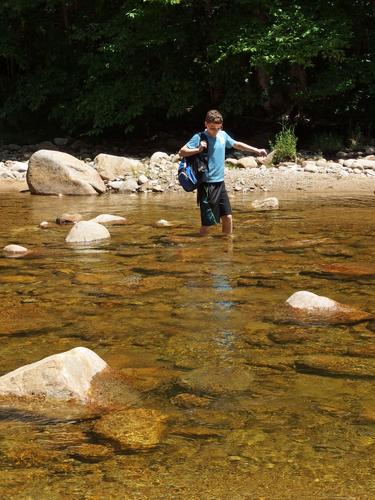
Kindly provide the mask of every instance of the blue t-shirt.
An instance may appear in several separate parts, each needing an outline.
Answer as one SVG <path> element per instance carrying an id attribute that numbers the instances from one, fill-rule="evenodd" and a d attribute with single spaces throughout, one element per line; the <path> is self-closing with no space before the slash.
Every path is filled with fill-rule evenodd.
<path id="1" fill-rule="evenodd" d="M 217 137 L 211 137 L 208 133 L 204 134 L 207 138 L 208 150 L 208 170 L 203 177 L 203 181 L 208 182 L 220 182 L 224 180 L 225 150 L 227 148 L 232 148 L 235 142 L 224 130 L 220 130 L 216 136 Z M 200 144 L 200 134 L 197 133 L 187 142 L 186 146 L 190 149 L 198 148 Z"/>

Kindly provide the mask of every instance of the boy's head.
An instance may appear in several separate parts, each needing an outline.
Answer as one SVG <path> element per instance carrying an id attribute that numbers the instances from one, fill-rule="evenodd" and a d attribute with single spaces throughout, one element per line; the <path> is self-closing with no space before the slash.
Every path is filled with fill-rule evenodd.
<path id="1" fill-rule="evenodd" d="M 223 118 L 220 112 L 216 110 L 209 110 L 206 115 L 205 120 L 205 124 L 208 134 L 214 137 L 218 134 L 217 133 L 221 130 L 223 122 Z"/>

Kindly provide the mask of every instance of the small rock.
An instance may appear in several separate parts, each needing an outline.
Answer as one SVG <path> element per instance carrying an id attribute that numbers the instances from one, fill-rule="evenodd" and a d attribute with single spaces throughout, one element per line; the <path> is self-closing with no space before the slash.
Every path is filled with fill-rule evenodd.
<path id="1" fill-rule="evenodd" d="M 14 244 L 11 244 L 4 247 L 3 250 L 4 253 L 10 255 L 14 255 L 18 254 L 18 255 L 22 254 L 26 254 L 28 251 L 28 249 L 22 246 Z"/>
<path id="2" fill-rule="evenodd" d="M 326 297 L 316 295 L 316 294 L 306 291 L 300 291 L 295 293 L 286 300 L 287 304 L 294 308 L 309 310 L 324 309 L 333 310 L 337 310 L 339 304 L 335 301 Z"/>
<path id="3" fill-rule="evenodd" d="M 371 320 L 373 315 L 355 308 L 346 304 L 340 303 L 326 297 L 320 296 L 308 291 L 300 291 L 293 294 L 286 302 L 284 307 L 279 307 L 274 314 L 274 321 L 281 323 L 301 324 L 305 325 L 324 324 L 354 324 Z"/>
<path id="4" fill-rule="evenodd" d="M 66 224 L 74 224 L 82 220 L 82 215 L 77 213 L 76 214 L 64 213 L 56 218 L 56 223 L 61 225 Z"/>
<path id="5" fill-rule="evenodd" d="M 136 192 L 138 188 L 138 183 L 136 179 L 132 178 L 129 178 L 124 181 L 119 181 L 120 183 L 119 187 L 117 188 L 120 193 L 129 193 Z M 110 187 L 113 187 L 114 182 L 108 184 L 112 186 Z"/>
<path id="6" fill-rule="evenodd" d="M 42 229 L 46 229 L 50 226 L 49 225 L 48 221 L 43 221 L 39 224 L 39 228 L 40 226 Z"/>
<path id="7" fill-rule="evenodd" d="M 142 174 L 138 177 L 137 181 L 139 185 L 141 185 L 146 184 L 149 180 L 147 176 L 143 174 Z"/>
<path id="8" fill-rule="evenodd" d="M 154 165 L 157 164 L 161 163 L 164 159 L 164 161 L 169 160 L 169 156 L 167 153 L 163 152 L 154 152 L 150 159 L 150 164 Z"/>
<path id="9" fill-rule="evenodd" d="M 126 218 L 119 216 L 108 214 L 101 214 L 96 217 L 92 219 L 89 220 L 89 222 L 95 222 L 101 224 L 118 225 L 122 225 L 126 223 Z"/>
<path id="10" fill-rule="evenodd" d="M 161 219 L 155 223 L 155 226 L 160 227 L 169 227 L 173 225 L 168 221 L 163 219 L 162 219 Z"/>

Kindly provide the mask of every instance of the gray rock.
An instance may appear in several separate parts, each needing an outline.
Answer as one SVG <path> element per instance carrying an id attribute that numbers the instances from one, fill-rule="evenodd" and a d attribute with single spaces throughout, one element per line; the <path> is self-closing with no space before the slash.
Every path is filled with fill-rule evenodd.
<path id="1" fill-rule="evenodd" d="M 307 163 L 304 167 L 304 169 L 306 172 L 315 173 L 318 171 L 318 168 L 316 164 L 314 163 Z"/>
<path id="2" fill-rule="evenodd" d="M 170 159 L 168 154 L 164 152 L 154 152 L 150 159 L 150 164 L 153 165 L 157 165 L 164 162 L 169 161 L 169 159 Z"/>
<path id="3" fill-rule="evenodd" d="M 257 168 L 258 166 L 258 164 L 255 158 L 251 156 L 245 156 L 247 157 L 240 158 L 237 162 L 236 166 L 240 168 Z"/>
<path id="4" fill-rule="evenodd" d="M 120 181 L 120 184 L 118 188 L 117 188 L 120 193 L 127 193 L 136 192 L 138 188 L 138 183 L 136 179 L 132 178 L 129 178 L 124 181 Z"/>
<path id="5" fill-rule="evenodd" d="M 104 193 L 106 188 L 98 173 L 91 167 L 74 157 L 68 154 L 56 151 L 40 150 L 33 154 L 29 161 L 29 166 L 26 178 L 31 194 L 55 194 L 78 195 L 89 195 L 93 194 Z"/>
<path id="6" fill-rule="evenodd" d="M 142 174 L 138 177 L 137 183 L 138 182 L 139 185 L 142 185 L 147 183 L 149 179 L 148 178 L 146 175 Z"/>
<path id="7" fill-rule="evenodd" d="M 137 174 L 142 167 L 142 163 L 138 160 L 132 158 L 116 156 L 102 153 L 95 157 L 94 162 L 94 166 L 102 179 L 107 180 L 113 180 L 119 177 L 122 177 L 130 174 L 133 175 Z"/>

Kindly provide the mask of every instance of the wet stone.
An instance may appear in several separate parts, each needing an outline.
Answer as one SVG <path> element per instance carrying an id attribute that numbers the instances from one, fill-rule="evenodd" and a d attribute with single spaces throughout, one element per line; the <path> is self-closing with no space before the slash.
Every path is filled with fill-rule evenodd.
<path id="1" fill-rule="evenodd" d="M 277 332 L 270 332 L 269 337 L 272 341 L 278 344 L 301 343 L 305 342 L 314 338 L 310 333 L 306 333 L 297 331 L 279 331 Z"/>
<path id="2" fill-rule="evenodd" d="M 187 393 L 181 393 L 171 399 L 172 404 L 174 404 L 182 408 L 203 408 L 207 407 L 211 404 L 212 400 L 210 398 L 198 396 L 193 394 Z"/>
<path id="3" fill-rule="evenodd" d="M 289 306 L 288 304 L 280 306 L 274 313 L 270 320 L 276 323 L 284 324 L 309 325 L 351 325 L 371 320 L 373 315 L 364 311 L 359 310 L 346 304 L 341 304 L 337 303 L 340 307 L 329 309 L 315 308 L 317 309 L 305 309 Z"/>
<path id="4" fill-rule="evenodd" d="M 83 218 L 81 214 L 77 213 L 64 213 L 56 218 L 56 223 L 61 225 L 68 224 L 73 224 L 82 220 Z"/>
<path id="5" fill-rule="evenodd" d="M 370 407 L 366 408 L 362 408 L 359 413 L 355 419 L 356 423 L 365 425 L 370 424 L 375 424 L 375 408 L 373 407 Z"/>
<path id="6" fill-rule="evenodd" d="M 211 367 L 207 367 L 199 368 L 188 373 L 180 378 L 179 384 L 186 389 L 199 393 L 204 393 L 216 395 L 224 394 L 230 392 L 245 391 L 250 390 L 253 384 L 254 375 L 250 369 L 241 366 L 233 367 L 221 367 L 215 366 Z"/>
<path id="7" fill-rule="evenodd" d="M 94 444 L 88 443 L 83 443 L 73 447 L 69 448 L 68 453 L 72 458 L 76 458 L 84 462 L 94 463 L 110 458 L 113 454 L 113 450 L 103 445 Z"/>
<path id="8" fill-rule="evenodd" d="M 124 449 L 139 451 L 152 449 L 161 443 L 165 430 L 165 424 L 167 417 L 157 410 L 138 408 L 140 409 L 125 410 L 103 416 L 94 426 L 93 430 L 97 434 L 105 438 L 116 442 Z"/>
<path id="9" fill-rule="evenodd" d="M 349 347 L 346 354 L 349 356 L 368 358 L 375 358 L 375 345 L 371 344 L 369 345 L 361 345 Z"/>
<path id="10" fill-rule="evenodd" d="M 320 266 L 315 269 L 311 270 L 305 270 L 301 272 L 301 275 L 307 275 L 311 276 L 324 278 L 338 280 L 347 280 L 349 281 L 354 280 L 371 279 L 375 279 L 375 266 L 367 265 L 343 264 L 329 264 Z"/>
<path id="11" fill-rule="evenodd" d="M 221 437 L 225 434 L 222 430 L 210 428 L 211 427 L 195 426 L 187 426 L 183 427 L 177 427 L 172 430 L 173 434 L 185 437 L 192 438 L 202 438 L 200 439 L 209 438 L 216 438 Z"/>
<path id="12" fill-rule="evenodd" d="M 349 357 L 329 355 L 312 355 L 299 358 L 300 359 L 295 360 L 295 369 L 300 372 L 308 373 L 326 376 L 355 378 L 374 379 L 375 377 L 375 359 L 360 359 L 353 357 Z"/>

